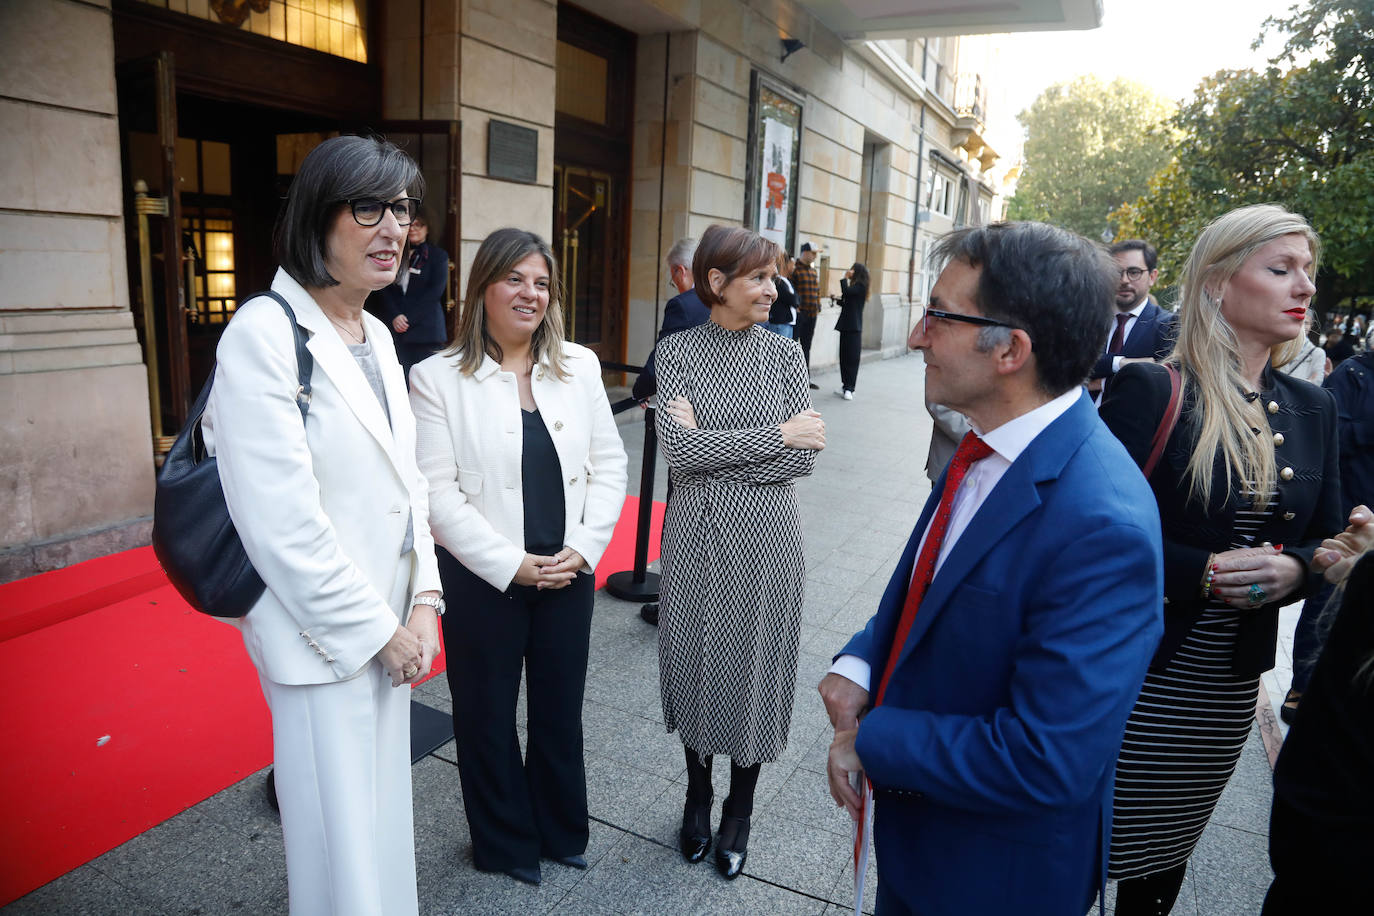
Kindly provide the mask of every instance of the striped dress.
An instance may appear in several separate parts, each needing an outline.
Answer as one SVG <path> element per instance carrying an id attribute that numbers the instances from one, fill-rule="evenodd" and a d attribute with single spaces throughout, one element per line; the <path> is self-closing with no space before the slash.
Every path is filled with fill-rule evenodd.
<path id="1" fill-rule="evenodd" d="M 1180 647 L 1162 670 L 1150 669 L 1128 722 L 1116 770 L 1109 875 L 1113 880 L 1140 877 L 1179 866 L 1188 860 L 1236 766 L 1254 722 L 1259 677 L 1238 677 L 1230 672 L 1240 617 L 1249 612 L 1214 600 L 1207 605 Z M 1273 511 L 1274 490 L 1262 511 L 1238 510 L 1231 548 L 1251 547 Z"/>

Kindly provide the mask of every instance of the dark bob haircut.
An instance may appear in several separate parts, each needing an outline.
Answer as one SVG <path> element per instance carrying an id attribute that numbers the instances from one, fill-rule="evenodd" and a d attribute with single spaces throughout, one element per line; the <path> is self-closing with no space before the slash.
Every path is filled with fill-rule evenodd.
<path id="1" fill-rule="evenodd" d="M 329 274 L 326 265 L 326 244 L 331 225 L 340 208 L 350 199 L 373 198 L 388 200 L 402 192 L 416 198 L 423 197 L 424 181 L 415 162 L 395 145 L 380 137 L 340 136 L 325 140 L 307 155 L 291 184 L 275 233 L 275 250 L 280 266 L 306 289 L 335 286 L 339 282 Z"/>
<path id="2" fill-rule="evenodd" d="M 1031 340 L 1039 388 L 1054 397 L 1082 384 L 1106 345 L 1118 276 L 1115 263 L 1102 247 L 1074 233 L 1042 223 L 1018 222 L 960 229 L 941 239 L 934 254 L 939 261 L 958 260 L 980 270 L 976 300 L 982 314 L 1026 331 Z"/>
<path id="3" fill-rule="evenodd" d="M 709 270 L 720 270 L 728 283 L 747 272 L 775 265 L 781 252 L 780 246 L 748 229 L 715 224 L 709 227 L 700 237 L 693 260 L 692 271 L 696 290 L 703 303 L 712 308 L 723 301 L 711 288 L 709 282 Z"/>
<path id="4" fill-rule="evenodd" d="M 1140 251 L 1146 268 L 1151 271 L 1157 269 L 1157 250 L 1146 241 L 1139 239 L 1130 239 L 1117 242 L 1109 247 L 1108 252 L 1113 256 L 1130 251 Z"/>

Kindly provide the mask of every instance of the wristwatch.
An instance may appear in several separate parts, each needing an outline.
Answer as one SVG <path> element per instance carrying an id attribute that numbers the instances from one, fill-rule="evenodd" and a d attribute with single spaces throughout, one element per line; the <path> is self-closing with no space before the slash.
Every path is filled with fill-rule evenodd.
<path id="1" fill-rule="evenodd" d="M 442 597 L 426 596 L 416 596 L 413 600 L 413 605 L 425 605 L 434 608 L 437 616 L 441 616 L 445 613 L 446 607 L 446 603 Z"/>

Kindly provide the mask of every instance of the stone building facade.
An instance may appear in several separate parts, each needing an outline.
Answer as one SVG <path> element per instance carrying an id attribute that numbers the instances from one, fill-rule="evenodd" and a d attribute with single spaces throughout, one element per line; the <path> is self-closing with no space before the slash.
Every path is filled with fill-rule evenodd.
<path id="1" fill-rule="evenodd" d="M 765 229 L 794 252 L 806 240 L 820 249 L 823 291 L 837 295 L 839 278 L 856 259 L 869 266 L 875 286 L 865 313 L 865 348 L 896 353 L 908 335 L 911 305 L 929 293 L 928 243 L 949 227 L 997 215 L 998 144 L 986 135 L 987 108 L 997 86 L 996 37 L 957 34 L 1097 26 L 1101 12 L 1094 0 L 1023 0 L 991 12 L 974 3 L 865 19 L 852 11 L 869 5 L 795 0 L 403 0 L 8 0 L 0 12 L 0 582 L 147 542 L 156 461 L 212 366 L 214 344 L 237 299 L 271 282 L 270 235 L 277 204 L 304 152 L 335 132 L 380 131 L 404 144 L 421 163 L 434 238 L 454 253 L 454 299 L 481 238 L 499 226 L 518 225 L 550 238 L 568 289 L 570 333 L 612 363 L 640 364 L 651 346 L 669 289 L 661 258 L 676 239 L 719 221 Z M 812 365 L 834 364 L 837 344 L 829 305 L 818 326 Z M 139 206 L 149 211 L 146 240 L 139 236 Z M 149 205 L 138 204 L 136 183 L 147 185 Z"/>

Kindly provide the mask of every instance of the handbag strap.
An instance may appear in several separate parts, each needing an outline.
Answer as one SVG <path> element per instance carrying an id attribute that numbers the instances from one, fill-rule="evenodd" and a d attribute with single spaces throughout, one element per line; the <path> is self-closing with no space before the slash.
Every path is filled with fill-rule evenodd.
<path id="1" fill-rule="evenodd" d="M 267 296 L 273 299 L 281 306 L 292 326 L 298 369 L 298 387 L 295 399 L 304 421 L 309 409 L 311 398 L 311 380 L 313 373 L 313 356 L 306 346 L 308 338 L 297 322 L 293 309 L 281 295 L 269 289 L 257 295 Z"/>
<path id="2" fill-rule="evenodd" d="M 269 297 L 277 302 L 286 314 L 292 328 L 298 372 L 298 387 L 294 397 L 304 423 L 308 413 L 311 400 L 311 384 L 314 360 L 307 346 L 308 337 L 299 325 L 293 310 L 287 301 L 279 294 L 269 289 L 252 295 L 241 301 L 246 302 L 261 296 Z M 210 374 L 188 415 L 187 424 L 192 430 L 192 449 L 197 461 L 204 454 L 204 444 L 200 423 L 215 377 L 215 368 L 212 366 Z"/>
<path id="3" fill-rule="evenodd" d="M 1142 470 L 1144 476 L 1148 479 L 1159 462 L 1166 444 L 1173 432 L 1180 417 L 1182 404 L 1181 389 L 1181 375 L 1178 369 L 1172 365 L 1165 364 L 1165 368 L 1169 375 L 1170 383 L 1170 399 L 1152 440 L 1151 452 Z"/>

